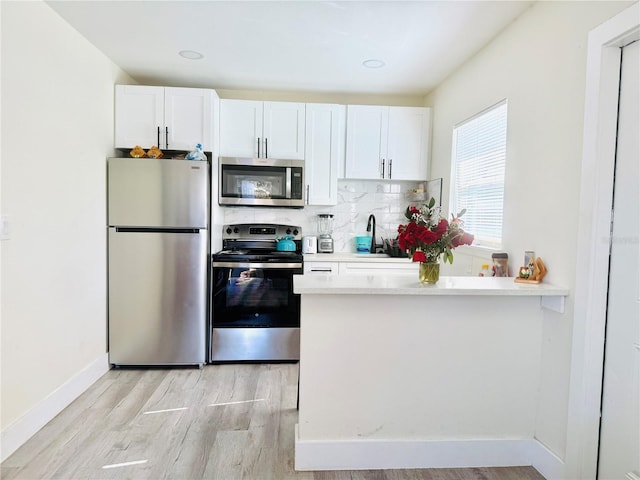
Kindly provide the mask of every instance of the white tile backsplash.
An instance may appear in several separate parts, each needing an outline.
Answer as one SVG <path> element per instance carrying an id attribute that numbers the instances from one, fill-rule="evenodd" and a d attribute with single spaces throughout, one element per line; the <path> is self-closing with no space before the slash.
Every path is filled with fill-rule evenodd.
<path id="1" fill-rule="evenodd" d="M 381 238 L 396 238 L 398 225 L 405 222 L 404 212 L 409 202 L 405 193 L 410 189 L 416 188 L 418 182 L 395 182 L 371 180 L 338 180 L 338 204 L 334 206 L 306 206 L 302 209 L 247 207 L 223 207 L 224 217 L 224 224 L 241 223 L 277 223 L 301 226 L 303 235 L 317 235 L 317 215 L 321 213 L 334 214 L 334 252 L 355 252 L 354 236 L 365 234 L 369 215 L 374 214 L 376 218 L 376 232 L 377 242 L 381 243 Z"/>
<path id="2" fill-rule="evenodd" d="M 339 253 L 355 252 L 355 235 L 366 235 L 366 228 L 369 215 L 373 213 L 376 218 L 376 232 L 377 242 L 381 243 L 381 238 L 396 238 L 398 225 L 406 222 L 404 213 L 408 205 L 412 203 L 408 198 L 407 193 L 409 189 L 416 188 L 416 182 L 393 182 L 369 180 L 340 180 L 338 187 L 338 204 L 334 206 L 307 206 L 302 209 L 253 207 L 223 207 L 225 224 L 242 223 L 276 223 L 300 226 L 304 235 L 317 235 L 317 215 L 321 213 L 329 213 L 334 215 L 334 252 Z M 482 255 L 462 247 L 454 252 L 454 265 L 441 263 L 441 275 L 477 275 L 483 262 L 491 264 L 490 254 Z"/>

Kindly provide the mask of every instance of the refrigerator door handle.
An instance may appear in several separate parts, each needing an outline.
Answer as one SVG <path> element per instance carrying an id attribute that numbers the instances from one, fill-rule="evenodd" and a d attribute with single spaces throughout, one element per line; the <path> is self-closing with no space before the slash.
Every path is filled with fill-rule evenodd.
<path id="1" fill-rule="evenodd" d="M 115 231 L 119 233 L 179 233 L 196 234 L 200 233 L 201 229 L 193 228 L 155 228 L 133 227 L 115 227 Z"/>

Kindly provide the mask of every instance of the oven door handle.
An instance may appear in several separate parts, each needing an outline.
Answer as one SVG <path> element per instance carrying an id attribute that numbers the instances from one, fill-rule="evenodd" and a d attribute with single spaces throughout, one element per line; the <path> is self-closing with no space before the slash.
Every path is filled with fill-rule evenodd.
<path id="1" fill-rule="evenodd" d="M 215 269 L 216 267 L 229 268 L 245 268 L 268 269 L 298 269 L 302 268 L 302 263 L 266 263 L 244 262 L 213 262 L 212 265 Z"/>

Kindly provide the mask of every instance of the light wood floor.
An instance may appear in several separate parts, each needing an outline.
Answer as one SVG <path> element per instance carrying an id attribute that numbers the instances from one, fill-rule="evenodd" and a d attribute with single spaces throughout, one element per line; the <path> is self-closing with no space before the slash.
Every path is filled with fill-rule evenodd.
<path id="1" fill-rule="evenodd" d="M 27 479 L 118 479 L 150 480 L 169 479 L 264 480 L 268 479 L 329 480 L 355 479 L 380 480 L 545 480 L 536 470 L 530 467 L 322 472 L 294 472 L 293 467 L 294 445 L 294 426 L 297 422 L 297 364 L 245 364 L 241 365 L 209 365 L 201 369 L 185 369 L 111 370 L 4 462 L 1 466 L 0 478 L 4 480 Z"/>

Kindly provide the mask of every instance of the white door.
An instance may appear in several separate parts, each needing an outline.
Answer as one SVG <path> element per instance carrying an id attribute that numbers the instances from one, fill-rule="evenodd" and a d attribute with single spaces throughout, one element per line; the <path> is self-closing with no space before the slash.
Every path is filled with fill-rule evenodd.
<path id="1" fill-rule="evenodd" d="M 339 143 L 344 137 L 339 129 L 344 128 L 344 106 L 329 104 L 306 104 L 305 177 L 307 185 L 307 205 L 337 205 L 338 171 L 341 150 Z"/>
<path id="2" fill-rule="evenodd" d="M 264 102 L 263 117 L 263 149 L 261 153 L 262 158 L 285 159 L 293 159 L 304 160 L 305 126 L 305 104 L 290 102 Z"/>
<path id="3" fill-rule="evenodd" d="M 386 178 L 385 173 L 387 169 L 387 144 L 389 113 L 389 106 L 374 106 L 348 105 L 347 110 L 347 132 L 345 177 L 355 179 L 375 179 Z"/>
<path id="4" fill-rule="evenodd" d="M 164 126 L 164 87 L 125 85 L 116 85 L 115 96 L 115 148 L 128 149 L 138 145 L 146 150 L 155 145 L 164 148 L 164 133 L 160 133 Z"/>
<path id="5" fill-rule="evenodd" d="M 640 282 L 639 276 L 640 266 L 639 226 L 640 220 L 640 161 L 639 132 L 640 80 L 639 73 L 640 41 L 623 48 L 622 59 L 618 133 L 615 175 L 613 223 L 608 292 L 602 408 L 598 470 L 598 480 L 640 480 Z"/>
<path id="6" fill-rule="evenodd" d="M 167 88 L 165 90 L 165 129 L 162 134 L 164 139 L 164 148 L 171 150 L 181 150 L 190 151 L 194 149 L 197 143 L 201 143 L 204 151 L 212 151 L 213 113 L 212 107 L 213 95 L 212 90 L 192 88 Z"/>
<path id="7" fill-rule="evenodd" d="M 263 155 L 262 146 L 258 149 L 263 142 L 262 133 L 263 102 L 246 100 L 224 99 L 220 101 L 220 156 L 254 158 Z"/>
<path id="8" fill-rule="evenodd" d="M 389 112 L 388 149 L 388 166 L 385 178 L 397 180 L 427 180 L 429 139 L 430 117 L 430 109 L 421 107 L 390 107 Z"/>

